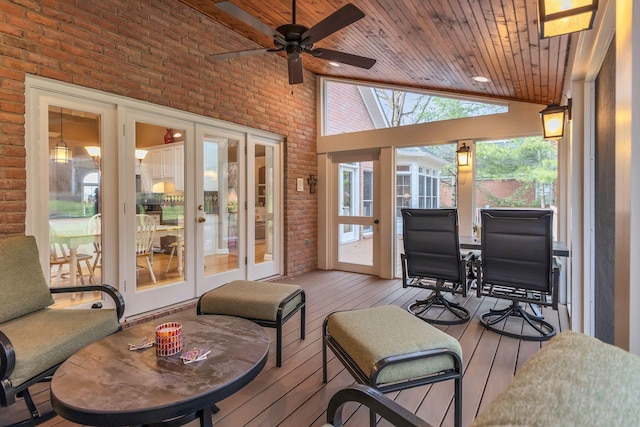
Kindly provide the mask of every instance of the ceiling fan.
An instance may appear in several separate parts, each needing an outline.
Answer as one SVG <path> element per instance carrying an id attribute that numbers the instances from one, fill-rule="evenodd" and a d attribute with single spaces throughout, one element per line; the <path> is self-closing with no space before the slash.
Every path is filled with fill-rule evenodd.
<path id="1" fill-rule="evenodd" d="M 226 59 L 272 52 L 286 52 L 288 63 L 289 84 L 298 84 L 303 82 L 303 70 L 301 54 L 306 53 L 310 54 L 317 58 L 333 61 L 362 68 L 369 69 L 376 63 L 375 59 L 368 58 L 329 49 L 314 48 L 315 43 L 366 16 L 362 11 L 352 4 L 347 4 L 311 28 L 296 24 L 296 1 L 292 0 L 292 23 L 281 25 L 275 30 L 229 1 L 216 2 L 217 7 L 256 29 L 274 40 L 274 48 L 245 50 L 211 55 L 215 59 Z"/>

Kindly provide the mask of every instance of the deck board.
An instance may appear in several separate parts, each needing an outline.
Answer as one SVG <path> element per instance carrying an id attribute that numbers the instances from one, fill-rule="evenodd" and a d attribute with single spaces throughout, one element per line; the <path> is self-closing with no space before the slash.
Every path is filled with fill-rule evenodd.
<path id="1" fill-rule="evenodd" d="M 271 345 L 267 365 L 255 380 L 234 395 L 218 403 L 221 411 L 213 416 L 215 427 L 261 426 L 310 427 L 321 426 L 325 421 L 325 410 L 329 399 L 338 390 L 354 382 L 352 378 L 329 350 L 329 384 L 322 384 L 322 324 L 325 317 L 333 311 L 393 304 L 404 308 L 415 299 L 429 296 L 429 291 L 413 288 L 402 288 L 400 279 L 387 280 L 372 276 L 336 271 L 315 271 L 289 279 L 283 279 L 279 282 L 298 284 L 304 288 L 307 298 L 306 340 L 299 340 L 300 324 L 298 315 L 285 324 L 283 335 L 283 367 L 275 368 L 275 347 Z M 506 387 L 517 369 L 541 347 L 540 343 L 523 341 L 499 335 L 484 329 L 479 323 L 480 314 L 492 308 L 506 306 L 507 302 L 489 298 L 477 298 L 474 291 L 468 297 L 456 296 L 455 300 L 471 311 L 472 320 L 463 325 L 437 326 L 460 341 L 463 351 L 464 374 L 463 385 L 463 426 L 469 425 L 476 415 Z M 453 426 L 453 382 L 441 383 L 387 394 L 392 398 L 434 425 Z M 348 405 L 345 409 L 346 426 L 355 427 L 368 424 L 368 411 L 355 405 Z M 0 408 L 0 426 L 25 418 L 28 414 L 22 401 L 8 408 Z M 561 306 L 557 312 L 545 306 L 543 312 L 547 320 L 561 330 L 569 329 L 569 317 L 565 306 Z M 39 384 L 34 390 L 34 399 L 45 407 L 48 403 L 48 384 Z M 57 417 L 41 425 L 47 427 L 77 427 L 74 423 Z M 275 329 L 267 328 L 270 339 L 275 342 Z M 522 326 L 512 321 L 507 327 L 516 329 Z M 380 420 L 379 427 L 390 427 L 387 422 Z M 187 426 L 198 425 L 194 421 Z"/>

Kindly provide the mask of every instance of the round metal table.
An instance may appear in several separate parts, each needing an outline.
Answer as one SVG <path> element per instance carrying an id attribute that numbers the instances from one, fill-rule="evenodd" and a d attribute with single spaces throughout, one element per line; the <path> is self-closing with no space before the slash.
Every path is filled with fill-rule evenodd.
<path id="1" fill-rule="evenodd" d="M 86 347 L 65 361 L 56 372 L 51 383 L 51 402 L 56 414 L 76 423 L 95 426 L 164 425 L 178 426 L 199 418 L 201 426 L 212 426 L 211 415 L 216 403 L 236 392 L 256 377 L 266 364 L 269 346 L 269 337 L 262 327 L 246 319 L 217 315 L 198 315 L 194 313 L 169 316 L 132 327 L 109 336 Z M 206 360 L 185 364 L 179 356 L 157 357 L 155 347 L 130 352 L 128 345 L 147 337 L 155 337 L 155 327 L 164 322 L 182 322 L 183 352 L 196 347 L 211 350 Z"/>

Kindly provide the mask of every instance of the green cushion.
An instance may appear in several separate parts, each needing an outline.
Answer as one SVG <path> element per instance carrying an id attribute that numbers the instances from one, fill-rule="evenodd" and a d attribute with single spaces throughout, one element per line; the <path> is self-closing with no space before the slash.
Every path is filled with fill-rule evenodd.
<path id="1" fill-rule="evenodd" d="M 4 322 L 49 306 L 54 303 L 53 299 L 49 290 L 41 267 L 37 245 L 34 236 L 17 236 L 0 239 L 0 323 Z"/>
<path id="2" fill-rule="evenodd" d="M 640 395 L 640 357 L 577 332 L 565 331 L 553 338 L 519 370 L 505 391 L 492 401 L 473 423 L 473 427 L 488 426 L 636 426 L 640 425 L 640 405 L 637 400 Z"/>
<path id="3" fill-rule="evenodd" d="M 200 312 L 204 314 L 214 314 L 231 315 L 246 318 L 272 321 L 276 321 L 278 307 L 283 300 L 301 289 L 300 286 L 277 283 L 237 280 L 205 293 L 200 300 Z M 298 295 L 285 305 L 283 312 L 283 317 L 292 311 L 302 300 L 302 296 Z"/>
<path id="4" fill-rule="evenodd" d="M 54 309 L 46 308 L 0 325 L 0 329 L 10 340 L 14 347 L 16 359 L 15 369 L 9 378 L 15 388 L 29 379 L 60 363 L 85 346 L 117 331 L 119 327 L 116 311 L 111 309 Z"/>
<path id="5" fill-rule="evenodd" d="M 351 357 L 364 373 L 370 378 L 375 364 L 386 357 L 439 348 L 444 348 L 457 353 L 462 360 L 462 348 L 456 339 L 397 306 L 389 305 L 364 309 L 332 313 L 328 318 L 327 331 Z M 439 356 L 431 358 L 406 362 L 383 369 L 378 378 L 377 385 L 419 377 L 455 368 L 453 358 L 449 356 Z"/>

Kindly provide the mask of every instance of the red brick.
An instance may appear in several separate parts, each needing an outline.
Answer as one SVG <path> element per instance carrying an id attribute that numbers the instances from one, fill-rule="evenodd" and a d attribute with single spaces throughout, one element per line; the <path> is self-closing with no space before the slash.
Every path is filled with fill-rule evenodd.
<path id="1" fill-rule="evenodd" d="M 211 61 L 207 55 L 216 51 L 255 48 L 255 44 L 176 0 L 131 2 L 124 0 L 90 0 L 79 2 L 72 0 L 21 0 L 20 4 L 0 0 L 0 33 L 10 37 L 10 42 L 1 44 L 0 77 L 0 189 L 1 236 L 24 233 L 24 215 L 26 211 L 24 140 L 24 72 L 150 102 L 241 124 L 287 136 L 290 142 L 284 146 L 286 187 L 284 198 L 296 203 L 286 203 L 285 226 L 290 227 L 289 215 L 295 216 L 299 231 L 285 228 L 286 256 L 285 274 L 290 276 L 315 268 L 316 259 L 317 199 L 314 194 L 295 192 L 295 178 L 316 174 L 316 77 L 305 71 L 305 84 L 292 88 L 286 83 L 287 61 L 276 54 L 221 62 Z M 304 246 L 304 238 L 313 238 L 311 246 Z"/>

